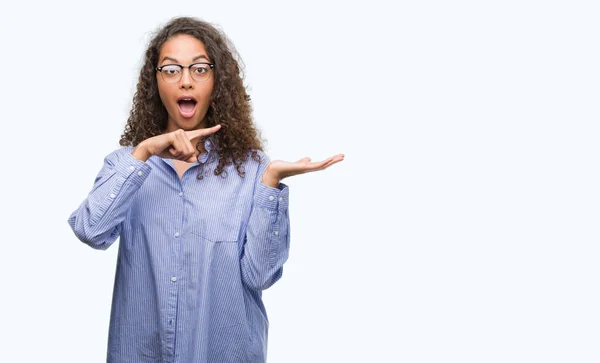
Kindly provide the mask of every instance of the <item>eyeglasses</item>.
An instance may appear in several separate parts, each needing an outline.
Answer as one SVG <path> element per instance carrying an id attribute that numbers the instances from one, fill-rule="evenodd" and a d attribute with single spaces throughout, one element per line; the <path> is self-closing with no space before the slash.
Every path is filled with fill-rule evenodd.
<path id="1" fill-rule="evenodd" d="M 180 81 L 182 77 L 184 68 L 189 68 L 190 73 L 192 78 L 196 81 L 204 81 L 208 79 L 213 71 L 215 64 L 211 63 L 200 62 L 185 66 L 177 64 L 169 64 L 157 67 L 156 66 L 156 71 L 160 72 L 161 76 L 165 82 L 170 83 L 175 83 Z"/>

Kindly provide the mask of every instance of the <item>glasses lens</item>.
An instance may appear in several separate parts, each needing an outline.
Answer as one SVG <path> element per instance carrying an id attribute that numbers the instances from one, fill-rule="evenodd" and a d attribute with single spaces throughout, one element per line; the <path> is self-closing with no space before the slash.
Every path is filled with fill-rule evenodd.
<path id="1" fill-rule="evenodd" d="M 165 81 L 169 83 L 174 83 L 179 81 L 181 77 L 182 71 L 181 67 L 180 67 L 176 65 L 167 65 L 162 68 L 161 73 L 162 76 Z"/>
<path id="2" fill-rule="evenodd" d="M 194 65 L 190 67 L 190 72 L 195 81 L 203 81 L 207 79 L 209 77 L 211 70 L 210 66 L 207 64 L 194 64 Z"/>

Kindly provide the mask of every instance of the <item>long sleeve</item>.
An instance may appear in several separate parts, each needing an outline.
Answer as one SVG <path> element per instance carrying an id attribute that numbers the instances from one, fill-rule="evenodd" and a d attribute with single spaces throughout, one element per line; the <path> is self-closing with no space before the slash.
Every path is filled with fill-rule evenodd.
<path id="1" fill-rule="evenodd" d="M 290 224 L 288 208 L 289 204 L 289 189 L 287 185 L 280 182 L 277 188 L 270 187 L 262 183 L 262 176 L 270 160 L 266 155 L 262 153 L 264 160 L 259 167 L 253 199 L 253 204 L 248 223 L 241 260 L 241 269 L 243 283 L 250 288 L 256 290 L 263 290 L 268 288 L 281 278 L 283 271 L 283 265 L 288 258 L 290 243 Z"/>
<path id="2" fill-rule="evenodd" d="M 148 164 L 137 159 L 125 148 L 121 148 L 105 157 L 104 164 L 96 178 L 92 189 L 88 196 L 70 216 L 68 222 L 78 239 L 95 249 L 105 250 L 113 244 L 121 232 L 120 224 L 124 219 L 131 205 L 135 195 L 152 170 Z"/>

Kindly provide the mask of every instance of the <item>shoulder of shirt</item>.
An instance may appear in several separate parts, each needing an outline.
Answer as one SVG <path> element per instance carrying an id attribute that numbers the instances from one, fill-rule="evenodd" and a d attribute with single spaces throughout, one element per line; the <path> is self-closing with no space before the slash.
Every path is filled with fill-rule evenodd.
<path id="1" fill-rule="evenodd" d="M 114 154 L 115 153 L 120 156 L 126 153 L 131 153 L 134 149 L 134 147 L 132 146 L 122 146 L 115 150 L 114 149 Z"/>
<path id="2" fill-rule="evenodd" d="M 114 150 L 107 155 L 106 156 L 107 159 L 112 159 L 110 160 L 118 161 L 121 157 L 127 153 L 131 153 L 135 147 L 131 146 L 122 146 Z"/>
<path id="3" fill-rule="evenodd" d="M 255 163 L 257 162 L 252 156 L 252 155 L 255 150 L 260 158 L 261 162 L 262 163 L 268 163 L 270 160 L 269 156 L 263 151 L 258 149 L 251 149 L 248 153 L 248 159 L 249 163 L 251 161 Z"/>

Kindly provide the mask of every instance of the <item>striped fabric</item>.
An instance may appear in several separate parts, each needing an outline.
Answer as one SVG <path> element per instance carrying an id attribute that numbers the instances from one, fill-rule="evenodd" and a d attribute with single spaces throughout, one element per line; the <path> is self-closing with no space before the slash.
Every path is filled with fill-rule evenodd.
<path id="1" fill-rule="evenodd" d="M 233 165 L 227 166 L 227 178 L 211 174 L 198 181 L 196 177 L 199 167 L 196 161 L 180 179 L 171 160 L 153 156 L 144 163 L 130 155 L 134 147 L 122 147 L 107 156 L 89 195 L 67 220 L 78 239 L 95 249 L 106 250 L 120 237 L 109 330 L 107 359 L 109 363 L 161 362 L 190 363 L 265 362 L 269 322 L 262 300 L 262 292 L 281 278 L 284 264 L 288 257 L 290 237 L 288 206 L 289 188 L 283 182 L 276 189 L 261 183 L 261 177 L 269 162 L 268 156 L 259 150 L 263 162 L 259 164 L 250 157 L 245 165 L 246 176 L 241 179 Z M 210 136 L 205 142 L 205 149 L 212 150 L 213 142 Z M 207 166 L 212 171 L 216 165 L 214 161 Z M 203 154 L 200 161 L 207 161 L 208 154 Z"/>

